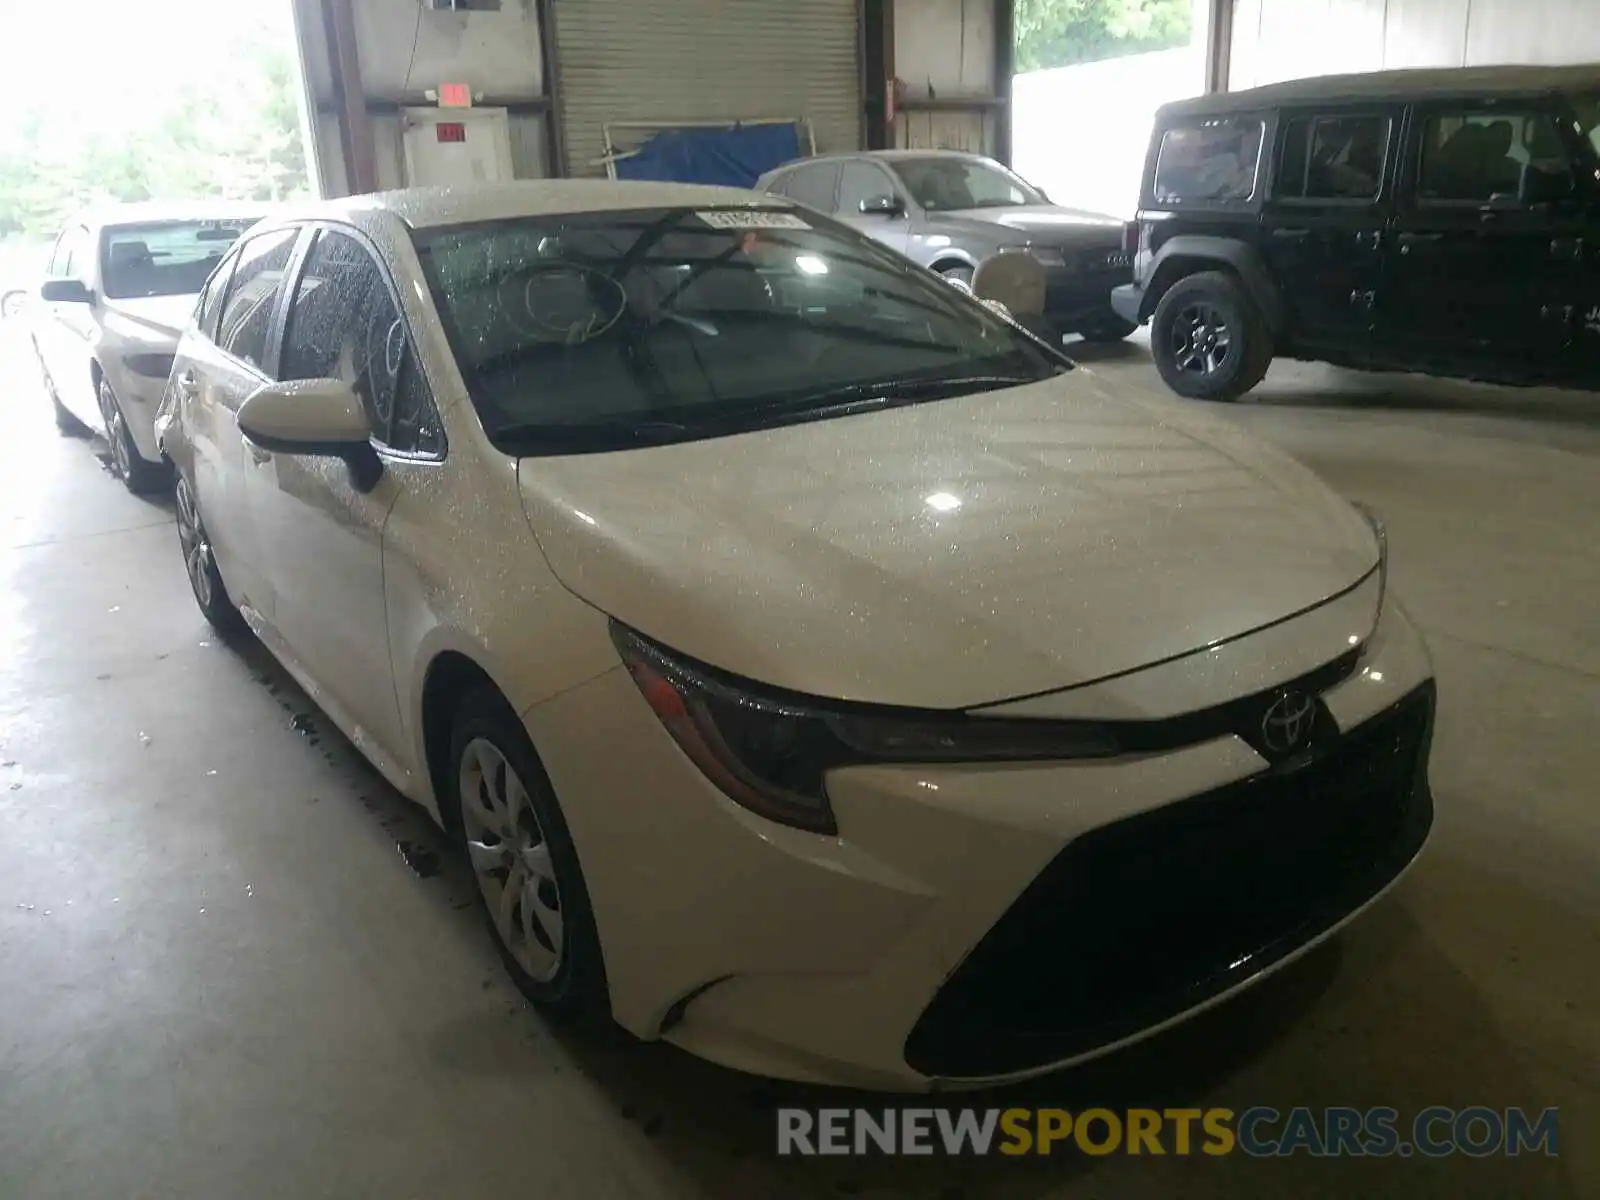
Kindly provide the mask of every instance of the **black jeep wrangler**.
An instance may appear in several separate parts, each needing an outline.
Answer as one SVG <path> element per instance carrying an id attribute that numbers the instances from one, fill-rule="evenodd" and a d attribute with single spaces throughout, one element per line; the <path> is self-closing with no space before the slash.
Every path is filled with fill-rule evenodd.
<path id="1" fill-rule="evenodd" d="M 1234 400 L 1260 381 L 1275 355 L 1363 368 L 1418 371 L 1505 383 L 1600 387 L 1600 67 L 1596 67 L 1503 67 L 1402 71 L 1308 79 L 1169 104 L 1158 115 L 1145 168 L 1138 217 L 1128 228 L 1125 248 L 1134 255 L 1134 283 L 1113 290 L 1112 305 L 1127 321 L 1152 322 L 1152 355 L 1166 383 L 1182 396 Z"/>

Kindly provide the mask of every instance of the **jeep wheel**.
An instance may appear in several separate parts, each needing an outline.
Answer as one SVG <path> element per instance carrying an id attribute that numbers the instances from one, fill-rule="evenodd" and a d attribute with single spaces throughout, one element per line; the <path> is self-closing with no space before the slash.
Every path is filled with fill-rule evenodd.
<path id="1" fill-rule="evenodd" d="M 1223 401 L 1235 400 L 1262 380 L 1272 359 L 1271 334 L 1263 315 L 1235 278 L 1221 272 L 1203 272 L 1180 279 L 1161 297 L 1152 322 L 1151 348 L 1158 370 L 1171 390 L 1190 398 Z"/>

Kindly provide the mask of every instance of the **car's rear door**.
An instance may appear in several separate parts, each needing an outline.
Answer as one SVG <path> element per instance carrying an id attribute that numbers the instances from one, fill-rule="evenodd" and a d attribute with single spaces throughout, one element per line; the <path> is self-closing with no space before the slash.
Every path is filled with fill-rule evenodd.
<path id="1" fill-rule="evenodd" d="M 192 392 L 195 420 L 186 427 L 196 430 L 194 485 L 215 558 L 233 598 L 252 618 L 271 621 L 273 603 L 259 535 L 247 502 L 251 476 L 261 468 L 247 453 L 237 422 L 238 409 L 255 390 L 272 379 L 270 354 L 281 305 L 283 283 L 304 230 L 297 225 L 264 231 L 243 241 L 237 248 L 212 337 L 196 341 L 197 351 L 184 363 L 175 366 L 173 386 Z"/>
<path id="2" fill-rule="evenodd" d="M 1397 155 L 1403 108 L 1396 106 L 1290 108 L 1279 115 L 1268 195 L 1263 207 L 1260 249 L 1285 299 L 1295 342 L 1359 353 L 1367 349 L 1371 339 L 1384 262 L 1383 246 L 1392 198 L 1392 167 Z"/>
<path id="3" fill-rule="evenodd" d="M 253 479 L 249 498 L 270 566 L 275 626 L 290 652 L 367 743 L 392 759 L 405 759 L 389 644 L 383 538 L 388 514 L 404 492 L 423 493 L 444 452 L 439 420 L 389 273 L 360 233 L 344 226 L 324 225 L 308 249 L 287 312 L 277 374 L 285 380 L 335 378 L 350 384 L 362 400 L 384 470 L 375 487 L 361 489 L 342 459 L 251 451 L 263 460 Z"/>
<path id="4" fill-rule="evenodd" d="M 1511 367 L 1539 371 L 1552 368 L 1571 346 L 1581 297 L 1583 263 L 1580 248 L 1586 221 L 1584 193 L 1572 167 L 1568 136 L 1553 101 L 1538 98 L 1495 101 L 1442 101 L 1416 105 L 1411 115 L 1391 240 L 1387 244 L 1377 327 L 1379 338 L 1401 356 L 1457 373 Z"/>
<path id="5" fill-rule="evenodd" d="M 96 322 L 96 304 L 73 302 L 41 302 L 37 334 L 40 353 L 61 402 L 90 428 L 100 428 L 101 422 L 91 371 L 92 351 Z M 93 281 L 92 261 L 94 246 L 90 229 L 77 223 L 63 232 L 49 266 L 50 279 L 78 281 L 88 288 Z"/>

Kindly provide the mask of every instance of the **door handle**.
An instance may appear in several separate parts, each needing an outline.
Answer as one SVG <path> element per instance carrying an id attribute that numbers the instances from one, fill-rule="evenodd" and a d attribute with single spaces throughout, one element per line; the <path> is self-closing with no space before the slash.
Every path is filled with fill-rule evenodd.
<path id="1" fill-rule="evenodd" d="M 198 389 L 198 379 L 192 371 L 185 371 L 178 375 L 175 381 L 180 395 L 187 399 L 192 399 L 196 396 Z"/>
<path id="2" fill-rule="evenodd" d="M 1579 238 L 1557 237 L 1550 242 L 1550 254 L 1552 258 L 1576 261 L 1582 261 L 1585 256 L 1585 239 Z"/>
<path id="3" fill-rule="evenodd" d="M 1437 243 L 1443 240 L 1443 233 L 1426 233 L 1406 232 L 1399 234 L 1398 239 L 1402 255 L 1409 254 L 1414 246 Z"/>
<path id="4" fill-rule="evenodd" d="M 1271 235 L 1274 239 L 1288 241 L 1297 241 L 1304 240 L 1309 237 L 1311 231 L 1306 228 L 1274 228 Z"/>
<path id="5" fill-rule="evenodd" d="M 1354 234 L 1354 240 L 1358 249 L 1366 249 L 1375 251 L 1381 248 L 1383 236 L 1382 230 L 1374 230 L 1370 231 L 1359 231 Z"/>

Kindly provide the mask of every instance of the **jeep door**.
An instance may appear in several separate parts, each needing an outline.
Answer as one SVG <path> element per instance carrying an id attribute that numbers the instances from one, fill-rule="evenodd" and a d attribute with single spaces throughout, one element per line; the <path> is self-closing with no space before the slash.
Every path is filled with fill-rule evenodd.
<path id="1" fill-rule="evenodd" d="M 1551 99 L 1538 98 L 1495 101 L 1442 101 L 1416 105 L 1410 117 L 1393 229 L 1385 254 L 1385 281 L 1379 301 L 1378 335 L 1399 359 L 1448 372 L 1536 378 L 1561 374 L 1581 312 L 1586 191 L 1575 170 L 1571 126 Z"/>
<path id="2" fill-rule="evenodd" d="M 1319 107 L 1285 110 L 1279 118 L 1270 190 L 1263 211 L 1261 250 L 1288 308 L 1290 335 L 1295 343 L 1360 354 L 1370 345 L 1384 262 L 1383 244 L 1393 190 L 1391 179 L 1403 108 L 1395 107 Z"/>

